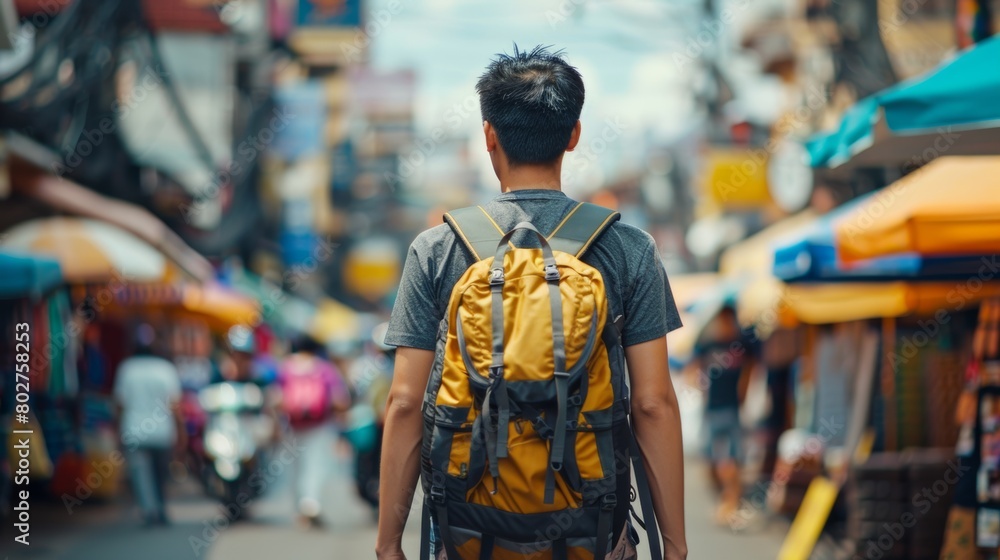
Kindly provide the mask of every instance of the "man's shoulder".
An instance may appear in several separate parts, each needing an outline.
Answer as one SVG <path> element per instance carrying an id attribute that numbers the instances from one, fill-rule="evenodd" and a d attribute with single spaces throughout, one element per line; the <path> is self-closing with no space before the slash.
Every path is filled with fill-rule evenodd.
<path id="1" fill-rule="evenodd" d="M 444 223 L 425 230 L 416 236 L 414 240 L 411 244 L 411 249 L 419 254 L 430 253 L 435 253 L 454 242 L 455 236 L 453 229 L 448 224 Z"/>
<path id="2" fill-rule="evenodd" d="M 609 239 L 605 243 L 611 242 L 620 244 L 619 248 L 627 258 L 633 257 L 637 258 L 641 258 L 650 248 L 655 246 L 655 242 L 652 236 L 648 233 L 640 228 L 623 222 L 619 220 L 612 224 L 609 229 L 610 236 L 604 236 L 605 239 Z"/>

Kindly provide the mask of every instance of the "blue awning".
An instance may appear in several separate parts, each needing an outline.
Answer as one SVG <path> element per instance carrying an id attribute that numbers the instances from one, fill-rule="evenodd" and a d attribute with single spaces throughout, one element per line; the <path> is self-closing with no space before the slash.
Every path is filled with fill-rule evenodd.
<path id="1" fill-rule="evenodd" d="M 857 282 L 905 280 L 937 280 L 966 279 L 985 268 L 996 269 L 996 258 L 981 255 L 923 256 L 917 253 L 901 253 L 847 263 L 839 260 L 836 243 L 835 226 L 840 219 L 850 214 L 876 193 L 850 201 L 821 217 L 809 226 L 775 245 L 774 275 L 785 282 L 829 282 L 846 281 Z"/>
<path id="2" fill-rule="evenodd" d="M 41 295 L 62 283 L 62 274 L 58 262 L 51 259 L 16 253 L 0 252 L 0 298 L 11 298 Z"/>
<path id="3" fill-rule="evenodd" d="M 845 113 L 840 125 L 836 130 L 819 134 L 807 141 L 812 167 L 837 167 L 878 141 L 877 127 L 883 127 L 889 136 L 937 135 L 995 127 L 1000 135 L 1000 104 L 996 101 L 1000 87 L 1000 35 L 982 42 L 958 55 L 932 72 L 895 85 L 860 101 Z M 954 140 L 950 137 L 934 149 L 953 155 L 989 152 L 982 144 L 983 138 L 977 135 L 967 152 L 954 145 Z M 892 154 L 920 155 L 922 147 L 914 152 L 911 145 L 897 151 Z"/>

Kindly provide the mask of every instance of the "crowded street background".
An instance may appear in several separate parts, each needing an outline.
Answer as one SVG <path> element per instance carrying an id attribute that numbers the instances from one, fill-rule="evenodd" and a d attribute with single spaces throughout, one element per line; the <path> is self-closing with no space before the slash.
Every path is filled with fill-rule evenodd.
<path id="1" fill-rule="evenodd" d="M 691 559 L 988 559 L 1000 555 L 1000 35 L 1000 0 L 514 0 L 490 3 L 429 0 L 0 0 L 0 433 L 0 557 L 14 559 L 184 560 L 373 559 L 380 474 L 380 447 L 396 349 L 383 341 L 409 245 L 419 231 L 440 224 L 446 211 L 487 201 L 500 192 L 484 144 L 476 79 L 496 53 L 549 44 L 582 73 L 587 89 L 579 147 L 564 160 L 562 188 L 570 197 L 615 209 L 654 238 L 684 325 L 668 335 L 670 373 L 682 408 L 688 549 Z M 403 542 L 410 558 L 418 558 L 420 509 L 416 498 Z"/>

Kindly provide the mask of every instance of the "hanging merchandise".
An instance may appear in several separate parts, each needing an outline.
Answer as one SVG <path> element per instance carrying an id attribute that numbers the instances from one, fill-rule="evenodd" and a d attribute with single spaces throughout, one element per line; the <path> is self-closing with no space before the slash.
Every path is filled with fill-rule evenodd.
<path id="1" fill-rule="evenodd" d="M 47 480 L 52 476 L 53 466 L 47 448 L 43 431 L 33 412 L 28 412 L 28 423 L 18 424 L 18 429 L 22 431 L 28 431 L 28 434 L 14 433 L 13 429 L 8 430 L 7 445 L 7 457 L 14 457 L 19 455 L 16 447 L 20 440 L 28 439 L 28 446 L 31 450 L 31 458 L 28 477 L 32 480 Z"/>
<path id="2" fill-rule="evenodd" d="M 50 396 L 56 397 L 75 393 L 76 387 L 76 379 L 75 360 L 71 370 L 68 364 L 67 355 L 72 353 L 71 347 L 75 345 L 75 341 L 71 340 L 66 328 L 69 317 L 69 304 L 65 292 L 57 292 L 48 298 L 47 305 L 50 343 L 48 347 L 47 356 L 51 374 L 48 392 Z"/>
<path id="3" fill-rule="evenodd" d="M 128 358 L 134 336 L 125 326 L 119 323 L 105 322 L 99 324 L 101 329 L 100 342 L 100 351 L 104 358 L 106 370 L 106 375 L 100 390 L 103 395 L 111 395 L 113 388 L 114 374 L 121 362 Z"/>
<path id="4" fill-rule="evenodd" d="M 31 370 L 31 385 L 34 391 L 48 391 L 52 364 L 47 353 L 50 339 L 48 303 L 44 301 L 32 308 L 31 317 L 32 346 L 43 351 L 32 353 Z"/>
<path id="5" fill-rule="evenodd" d="M 969 47 L 992 36 L 994 32 L 991 4 L 991 0 L 957 0 L 955 9 L 956 17 L 956 33 L 958 41 L 958 47 L 962 49 Z"/>
<path id="6" fill-rule="evenodd" d="M 61 399 L 55 399 L 46 394 L 36 394 L 31 409 L 36 413 L 43 432 L 46 445 L 46 451 L 53 462 L 58 463 L 59 459 L 67 453 L 76 452 L 79 448 L 79 436 L 76 424 L 76 412 L 71 403 Z"/>
<path id="7" fill-rule="evenodd" d="M 976 536 L 976 546 L 990 549 L 994 555 L 1000 547 L 1000 360 L 997 354 L 1000 335 L 1000 300 L 991 300 L 984 303 L 980 310 L 979 321 L 973 342 L 974 361 L 978 364 L 970 370 L 978 375 L 978 385 L 976 404 L 976 415 L 974 423 L 974 443 L 973 462 L 975 466 Z"/>
<path id="8" fill-rule="evenodd" d="M 101 329 L 96 325 L 90 324 L 85 327 L 80 359 L 80 368 L 82 372 L 82 389 L 99 391 L 108 384 L 109 373 L 105 357 L 101 349 Z"/>

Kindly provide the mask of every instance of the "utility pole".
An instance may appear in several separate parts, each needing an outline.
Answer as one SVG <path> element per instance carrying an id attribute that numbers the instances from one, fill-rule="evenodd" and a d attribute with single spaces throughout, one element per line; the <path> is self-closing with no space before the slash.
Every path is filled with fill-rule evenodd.
<path id="1" fill-rule="evenodd" d="M 852 85 L 859 100 L 894 84 L 898 80 L 881 37 L 879 26 L 878 2 L 871 0 L 841 0 L 832 4 L 831 11 L 838 28 L 840 36 L 840 44 L 834 48 L 836 67 L 835 82 L 842 82 Z"/>

